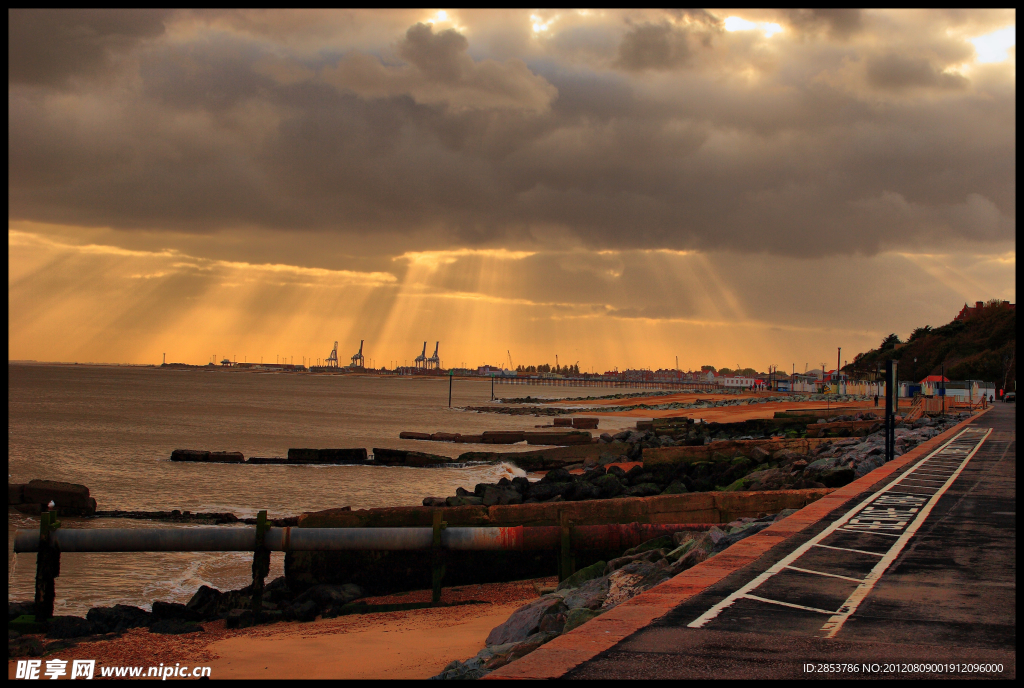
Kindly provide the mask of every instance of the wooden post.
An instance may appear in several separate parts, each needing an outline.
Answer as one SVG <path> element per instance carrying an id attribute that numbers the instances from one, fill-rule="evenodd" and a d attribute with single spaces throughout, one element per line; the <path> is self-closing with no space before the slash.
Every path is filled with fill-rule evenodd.
<path id="1" fill-rule="evenodd" d="M 52 618 L 55 598 L 55 578 L 59 576 L 60 570 L 60 551 L 53 541 L 52 534 L 61 525 L 57 518 L 57 511 L 43 511 L 40 515 L 40 540 L 37 555 L 34 608 L 36 622 Z"/>
<path id="2" fill-rule="evenodd" d="M 441 544 L 441 534 L 448 524 L 442 520 L 443 512 L 439 509 L 432 513 L 433 538 L 432 543 L 432 603 L 437 604 L 441 601 L 442 580 L 445 573 L 445 566 Z"/>
<path id="3" fill-rule="evenodd" d="M 574 573 L 574 564 L 571 549 L 571 531 L 572 521 L 568 520 L 568 514 L 560 510 L 559 515 L 561 530 L 561 542 L 559 562 L 559 572 L 558 576 L 560 582 L 564 580 Z"/>
<path id="4" fill-rule="evenodd" d="M 264 544 L 266 533 L 269 529 L 266 510 L 260 510 L 257 515 L 256 532 L 256 541 L 253 558 L 252 571 L 253 579 L 252 583 L 251 604 L 254 624 L 259 621 L 262 613 L 262 601 L 266 577 L 269 573 L 270 561 L 270 551 Z"/>

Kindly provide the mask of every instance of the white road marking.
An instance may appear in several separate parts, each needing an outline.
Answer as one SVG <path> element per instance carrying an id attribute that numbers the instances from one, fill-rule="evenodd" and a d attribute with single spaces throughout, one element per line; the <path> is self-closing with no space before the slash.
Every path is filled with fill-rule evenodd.
<path id="1" fill-rule="evenodd" d="M 879 553 L 871 552 L 863 550 L 847 548 L 838 547 L 826 545 L 817 544 L 813 546 L 817 547 L 835 550 L 852 552 L 870 555 L 880 557 L 884 556 L 884 553 Z"/>
<path id="2" fill-rule="evenodd" d="M 835 574 L 801 568 L 793 566 L 787 566 L 788 569 L 811 574 L 842 579 L 859 583 L 865 579 L 856 578 Z"/>
<path id="3" fill-rule="evenodd" d="M 935 504 L 953 483 L 992 431 L 991 427 L 975 446 L 965 457 L 960 466 L 933 497 L 929 501 L 911 525 L 872 570 L 835 615 L 820 628 L 824 638 L 834 638 L 848 618 L 855 612 L 859 605 L 869 593 L 877 581 L 896 558 L 930 513 Z"/>
<path id="4" fill-rule="evenodd" d="M 876 530 L 871 530 L 866 528 L 862 529 L 848 528 L 840 528 L 839 531 L 846 532 L 858 533 L 867 534 L 882 535 L 890 537 L 898 537 L 900 536 L 891 533 L 887 533 Z"/>
<path id="5" fill-rule="evenodd" d="M 970 428 L 963 430 L 927 455 L 902 475 L 880 491 L 872 494 L 814 537 L 740 588 L 713 606 L 687 626 L 691 628 L 700 628 L 715 618 L 738 599 L 745 597 L 752 599 L 761 599 L 749 593 L 787 567 L 814 546 L 837 531 L 883 535 L 899 538 L 901 536 L 870 530 L 852 529 L 843 527 L 849 521 L 881 496 L 889 498 L 895 496 L 891 493 L 906 478 L 928 461 L 940 453 L 952 449 L 951 445 L 967 435 Z M 785 606 L 800 606 L 776 601 L 770 601 Z M 954 480 L 965 461 L 949 480 Z M 980 446 L 979 442 L 970 455 Z M 991 432 L 990 428 L 985 437 Z"/>
<path id="6" fill-rule="evenodd" d="M 834 614 L 835 612 L 786 602 L 770 599 L 748 594 L 747 594 L 742 597 L 749 599 L 772 604 L 821 613 L 828 614 Z"/>

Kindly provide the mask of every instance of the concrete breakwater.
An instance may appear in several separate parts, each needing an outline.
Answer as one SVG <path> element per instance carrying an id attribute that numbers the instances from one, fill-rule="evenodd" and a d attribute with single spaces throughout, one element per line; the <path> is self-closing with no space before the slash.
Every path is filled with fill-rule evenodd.
<path id="1" fill-rule="evenodd" d="M 302 448 L 293 448 L 288 450 L 288 457 L 250 457 L 247 461 L 241 452 L 216 452 L 197 450 L 178 449 L 171 453 L 171 461 L 180 462 L 222 463 L 268 465 L 326 465 L 395 466 L 426 467 L 451 465 L 457 463 L 453 458 L 415 451 L 374 448 L 372 458 L 365 448 L 332 448 L 324 449 Z"/>
<path id="2" fill-rule="evenodd" d="M 23 513 L 37 514 L 44 510 L 49 503 L 53 502 L 58 515 L 65 516 L 79 515 L 84 516 L 95 515 L 97 507 L 97 501 L 90 496 L 89 488 L 84 485 L 65 482 L 45 480 L 32 480 L 25 484 L 15 484 L 9 483 L 8 502 L 10 506 Z"/>
<path id="3" fill-rule="evenodd" d="M 589 432 L 574 429 L 559 432 L 503 431 L 486 431 L 479 435 L 463 435 L 459 433 L 447 433 L 443 432 L 429 433 L 405 431 L 400 433 L 399 438 L 406 439 L 460 443 L 485 444 L 514 444 L 525 441 L 529 445 L 543 445 L 562 446 L 593 443 L 594 439 Z M 597 419 L 593 419 L 593 423 L 586 423 L 587 427 L 597 428 Z M 556 423 L 554 427 L 566 427 Z"/>

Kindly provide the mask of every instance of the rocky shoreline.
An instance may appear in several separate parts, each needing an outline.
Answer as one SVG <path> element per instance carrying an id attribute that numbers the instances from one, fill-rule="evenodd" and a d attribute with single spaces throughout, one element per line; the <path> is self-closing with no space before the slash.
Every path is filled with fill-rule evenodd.
<path id="1" fill-rule="evenodd" d="M 601 561 L 578 571 L 558 584 L 556 588 L 516 610 L 506 621 L 492 630 L 486 640 L 486 647 L 473 658 L 453 661 L 439 674 L 430 678 L 437 680 L 476 679 L 535 650 L 555 638 L 597 617 L 620 604 L 725 550 L 733 544 L 796 512 L 787 510 L 774 515 L 742 519 L 702 532 L 683 531 L 650 540 L 607 562 Z"/>
<path id="2" fill-rule="evenodd" d="M 830 419 L 833 425 L 860 424 L 855 433 L 846 427 L 832 428 L 845 436 L 823 440 L 801 452 L 786 448 L 770 451 L 749 436 L 737 433 L 761 429 L 761 439 L 796 438 L 801 433 L 772 431 L 765 420 L 733 424 L 695 424 L 685 419 L 671 426 L 671 419 L 644 432 L 628 431 L 601 437 L 611 451 L 548 471 L 540 481 L 532 482 L 525 478 L 504 478 L 493 484 L 479 483 L 472 492 L 460 487 L 452 497 L 424 497 L 423 506 L 502 505 L 664 495 L 714 491 L 754 491 L 840 487 L 884 464 L 884 432 L 872 413 L 818 420 L 823 426 Z M 961 416 L 948 416 L 942 419 L 921 418 L 895 430 L 895 453 L 896 457 L 957 423 Z M 705 451 L 664 458 L 655 451 L 661 448 L 692 446 Z M 632 464 L 627 469 L 615 464 Z"/>

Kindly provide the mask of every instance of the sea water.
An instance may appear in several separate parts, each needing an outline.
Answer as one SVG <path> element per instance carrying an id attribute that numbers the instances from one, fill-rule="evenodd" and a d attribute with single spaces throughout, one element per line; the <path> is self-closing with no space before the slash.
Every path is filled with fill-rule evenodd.
<path id="1" fill-rule="evenodd" d="M 457 488 L 524 474 L 511 463 L 428 469 L 396 467 L 243 465 L 169 462 L 170 453 L 178 448 L 241 452 L 246 456 L 283 457 L 291 447 L 328 448 L 380 447 L 417 450 L 453 457 L 470 450 L 522 452 L 527 446 L 471 445 L 397 439 L 400 431 L 479 433 L 485 430 L 526 429 L 550 422 L 550 418 L 470 412 L 448 408 L 449 379 L 254 373 L 219 370 L 177 370 L 137 367 L 9 364 L 9 483 L 46 479 L 86 484 L 101 510 L 172 510 L 229 512 L 248 518 L 265 508 L 272 518 L 337 507 L 360 508 L 421 505 L 424 496 L 451 496 Z M 204 583 L 222 590 L 243 587 L 251 581 L 251 555 L 243 553 L 63 553 L 54 613 L 83 615 L 92 606 L 122 603 L 147 607 L 155 599 L 184 603 Z M 35 554 L 13 555 L 14 530 L 38 528 L 38 520 L 9 509 L 9 600 L 30 600 L 34 591 Z M 490 380 L 453 380 L 452 407 L 484 405 L 491 400 Z M 64 528 L 123 528 L 188 527 L 146 520 L 61 517 Z M 607 394 L 616 390 L 559 388 L 542 390 L 546 395 L 581 396 Z M 283 553 L 273 553 L 270 578 L 283 574 Z M 498 395 L 522 396 L 523 387 L 496 386 Z M 602 419 L 602 430 L 627 426 L 626 419 Z"/>

